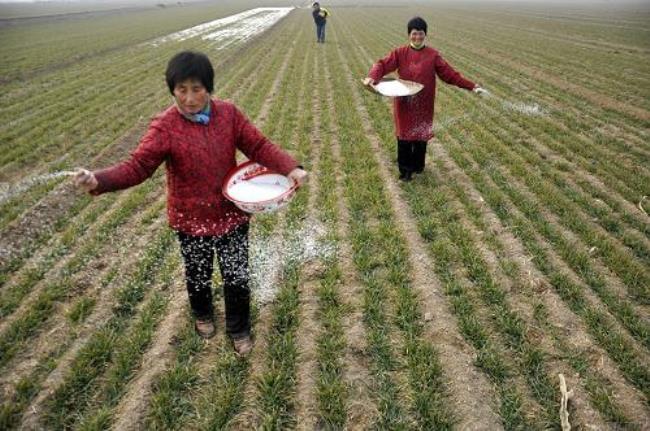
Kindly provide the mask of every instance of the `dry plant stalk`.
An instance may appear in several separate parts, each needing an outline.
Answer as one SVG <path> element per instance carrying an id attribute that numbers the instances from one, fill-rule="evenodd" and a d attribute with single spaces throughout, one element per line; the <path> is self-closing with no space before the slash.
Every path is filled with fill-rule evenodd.
<path id="1" fill-rule="evenodd" d="M 573 390 L 567 391 L 566 381 L 564 375 L 559 373 L 561 397 L 560 412 L 561 426 L 563 431 L 571 431 L 571 426 L 569 420 L 568 404 L 569 400 L 573 395 Z"/>
<path id="2" fill-rule="evenodd" d="M 648 214 L 645 209 L 644 210 L 642 203 L 646 200 L 647 196 L 643 196 L 639 203 L 638 204 L 638 208 L 642 211 L 644 215 L 648 216 Z"/>

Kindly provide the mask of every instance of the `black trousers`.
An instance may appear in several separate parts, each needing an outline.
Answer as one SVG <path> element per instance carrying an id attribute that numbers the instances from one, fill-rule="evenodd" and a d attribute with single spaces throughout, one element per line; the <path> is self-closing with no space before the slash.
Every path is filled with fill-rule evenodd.
<path id="1" fill-rule="evenodd" d="M 398 155 L 397 157 L 400 174 L 413 173 L 413 172 L 420 173 L 424 170 L 427 141 L 409 141 L 398 139 L 397 142 Z"/>
<path id="2" fill-rule="evenodd" d="M 227 334 L 234 338 L 250 334 L 250 303 L 248 249 L 248 237 L 249 225 L 245 224 L 222 236 L 194 236 L 178 232 L 181 250 L 185 266 L 186 285 L 192 310 L 197 318 L 207 319 L 213 317 L 212 286 L 213 262 L 216 250 L 223 283 L 226 329 Z"/>

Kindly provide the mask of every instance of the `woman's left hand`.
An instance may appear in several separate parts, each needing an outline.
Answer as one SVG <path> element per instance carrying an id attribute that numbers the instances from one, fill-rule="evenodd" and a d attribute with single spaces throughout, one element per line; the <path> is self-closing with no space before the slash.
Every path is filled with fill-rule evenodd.
<path id="1" fill-rule="evenodd" d="M 473 89 L 472 91 L 476 94 L 480 96 L 489 96 L 490 94 L 487 90 L 478 85 L 476 85 Z"/>
<path id="2" fill-rule="evenodd" d="M 294 168 L 288 175 L 288 177 L 292 179 L 296 182 L 298 186 L 303 186 L 306 182 L 308 177 L 308 173 L 304 170 L 300 168 Z"/>

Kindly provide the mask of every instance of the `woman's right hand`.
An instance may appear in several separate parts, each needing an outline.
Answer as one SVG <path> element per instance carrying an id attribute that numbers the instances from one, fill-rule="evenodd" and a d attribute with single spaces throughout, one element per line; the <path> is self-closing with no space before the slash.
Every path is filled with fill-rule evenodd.
<path id="1" fill-rule="evenodd" d="M 78 168 L 76 173 L 74 177 L 74 182 L 77 187 L 81 188 L 87 192 L 94 190 L 98 186 L 98 182 L 94 174 L 90 171 L 86 169 L 82 168 Z"/>
<path id="2" fill-rule="evenodd" d="M 363 85 L 372 89 L 372 87 L 376 84 L 375 80 L 369 77 L 366 77 L 363 81 Z"/>

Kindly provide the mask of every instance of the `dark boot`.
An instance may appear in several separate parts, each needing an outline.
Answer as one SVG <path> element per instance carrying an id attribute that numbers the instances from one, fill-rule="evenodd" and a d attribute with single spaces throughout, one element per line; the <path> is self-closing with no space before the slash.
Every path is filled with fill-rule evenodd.
<path id="1" fill-rule="evenodd" d="M 400 173 L 399 180 L 403 181 L 404 182 L 408 182 L 412 180 L 412 175 L 414 174 L 410 171 L 405 171 Z"/>

